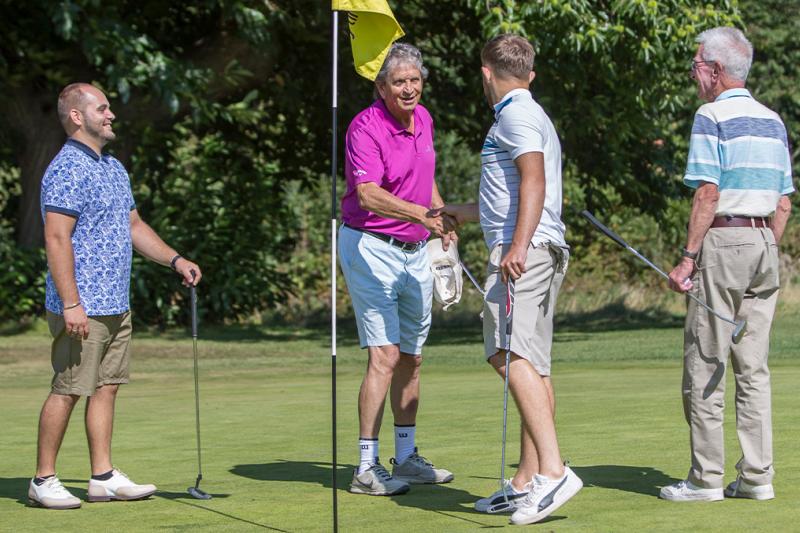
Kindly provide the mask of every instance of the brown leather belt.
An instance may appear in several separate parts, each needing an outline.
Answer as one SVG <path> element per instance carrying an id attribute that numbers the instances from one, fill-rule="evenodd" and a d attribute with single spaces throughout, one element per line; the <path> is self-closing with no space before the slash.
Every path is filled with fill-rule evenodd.
<path id="1" fill-rule="evenodd" d="M 770 227 L 770 219 L 767 217 L 753 217 L 729 215 L 730 216 L 718 216 L 714 218 L 711 228 L 738 227 L 748 227 L 761 228 Z"/>

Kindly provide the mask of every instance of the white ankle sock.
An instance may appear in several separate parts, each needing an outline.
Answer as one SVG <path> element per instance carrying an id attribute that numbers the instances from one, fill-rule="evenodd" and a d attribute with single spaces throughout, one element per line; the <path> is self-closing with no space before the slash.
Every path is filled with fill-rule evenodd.
<path id="1" fill-rule="evenodd" d="M 406 459 L 414 453 L 415 449 L 415 435 L 416 425 L 394 425 L 395 435 L 395 461 L 399 464 L 403 463 Z"/>
<path id="2" fill-rule="evenodd" d="M 360 462 L 358 472 L 360 474 L 369 469 L 372 465 L 376 463 L 378 458 L 378 438 L 359 438 L 360 458 Z"/>

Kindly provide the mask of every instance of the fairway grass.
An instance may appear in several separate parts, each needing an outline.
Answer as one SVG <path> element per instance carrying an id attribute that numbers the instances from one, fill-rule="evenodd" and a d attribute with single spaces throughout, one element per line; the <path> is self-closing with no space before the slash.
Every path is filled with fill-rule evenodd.
<path id="1" fill-rule="evenodd" d="M 48 336 L 40 324 L 32 332 L 0 338 L 0 531 L 331 531 L 330 349 L 325 331 L 237 327 L 201 332 L 200 349 L 204 489 L 215 497 L 208 501 L 193 500 L 186 492 L 197 476 L 191 343 L 181 331 L 152 335 L 142 331 L 135 334 L 132 384 L 123 387 L 118 400 L 114 439 L 114 463 L 138 482 L 158 484 L 157 496 L 145 501 L 87 504 L 75 511 L 46 511 L 25 506 L 27 486 L 34 469 L 37 416 L 49 384 Z M 682 332 L 675 326 L 609 331 L 563 327 L 556 337 L 554 370 L 559 438 L 562 451 L 586 487 L 544 523 L 526 527 L 535 531 L 793 531 L 800 529 L 800 450 L 796 417 L 800 409 L 800 360 L 794 351 L 800 339 L 795 316 L 784 314 L 774 327 L 772 359 L 776 500 L 761 502 L 728 499 L 713 503 L 671 503 L 656 498 L 660 487 L 684 477 L 689 465 L 688 436 L 680 400 Z M 346 491 L 357 456 L 356 397 L 366 356 L 353 344 L 351 324 L 343 322 L 338 361 L 339 523 L 341 531 L 469 531 L 507 527 L 508 516 L 477 514 L 471 504 L 498 488 L 502 402 L 502 385 L 483 361 L 478 324 L 435 331 L 426 350 L 417 438 L 421 453 L 438 465 L 455 472 L 454 482 L 439 486 L 414 486 L 408 495 L 386 498 L 351 495 Z M 75 495 L 85 500 L 89 467 L 80 402 L 59 455 L 58 475 Z M 726 481 L 733 481 L 738 454 L 732 398 L 733 384 L 729 374 L 725 428 L 727 454 Z M 387 408 L 381 439 L 381 460 L 386 466 L 394 452 L 390 412 Z M 515 429 L 508 446 L 508 476 L 519 453 Z M 518 419 L 511 410 L 510 428 L 518 428 Z"/>

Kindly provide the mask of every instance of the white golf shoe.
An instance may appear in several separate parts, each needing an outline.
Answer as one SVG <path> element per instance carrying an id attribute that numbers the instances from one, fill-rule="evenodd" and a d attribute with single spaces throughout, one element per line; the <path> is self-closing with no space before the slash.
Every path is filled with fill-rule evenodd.
<path id="1" fill-rule="evenodd" d="M 88 489 L 88 502 L 105 502 L 113 500 L 125 501 L 142 499 L 150 496 L 156 492 L 156 486 L 152 484 L 139 485 L 130 480 L 127 475 L 115 468 L 111 478 L 107 480 L 100 480 L 90 479 Z"/>
<path id="2" fill-rule="evenodd" d="M 674 484 L 663 487 L 660 492 L 660 498 L 671 501 L 719 501 L 724 499 L 722 488 L 704 488 L 696 486 L 688 480 L 683 480 Z"/>
<path id="3" fill-rule="evenodd" d="M 527 496 L 518 501 L 516 510 L 511 517 L 510 522 L 516 525 L 522 525 L 534 523 L 540 521 L 548 516 L 560 507 L 576 494 L 583 487 L 583 482 L 569 467 L 565 465 L 565 474 L 559 479 L 552 479 L 536 474 L 533 479 L 531 489 Z"/>
<path id="4" fill-rule="evenodd" d="M 773 499 L 775 496 L 772 484 L 760 485 L 751 485 L 747 483 L 739 477 L 736 481 L 732 482 L 725 488 L 724 493 L 725 497 L 738 498 L 745 498 L 759 500 L 766 500 Z"/>
<path id="5" fill-rule="evenodd" d="M 503 489 L 499 489 L 488 497 L 477 500 L 474 506 L 476 511 L 493 514 L 499 512 L 508 512 L 516 510 L 518 502 L 528 494 L 532 483 L 527 483 L 521 491 L 517 491 L 513 486 L 510 479 L 504 479 L 505 496 Z"/>
<path id="6" fill-rule="evenodd" d="M 33 506 L 37 506 L 49 509 L 59 509 L 57 510 L 79 508 L 81 505 L 81 500 L 70 493 L 63 485 L 56 475 L 47 478 L 41 485 L 36 485 L 33 479 L 31 480 L 28 493 L 29 504 Z"/>

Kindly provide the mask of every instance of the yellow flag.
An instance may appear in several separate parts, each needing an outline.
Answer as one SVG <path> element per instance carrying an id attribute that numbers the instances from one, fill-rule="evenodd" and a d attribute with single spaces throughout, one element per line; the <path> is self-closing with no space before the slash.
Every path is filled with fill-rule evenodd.
<path id="1" fill-rule="evenodd" d="M 349 20 L 351 43 L 356 72 L 370 80 L 375 80 L 392 43 L 404 35 L 403 31 L 394 16 L 386 0 L 332 0 L 332 10 L 349 12 Z"/>

